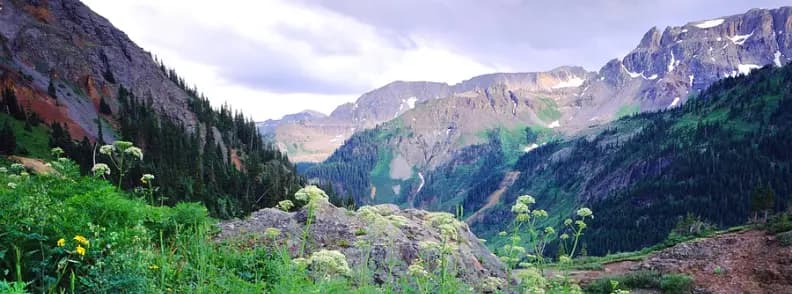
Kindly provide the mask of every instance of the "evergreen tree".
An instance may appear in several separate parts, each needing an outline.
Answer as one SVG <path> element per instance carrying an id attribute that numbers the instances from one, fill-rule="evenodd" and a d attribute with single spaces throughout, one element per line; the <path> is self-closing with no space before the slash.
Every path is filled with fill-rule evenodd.
<path id="1" fill-rule="evenodd" d="M 50 79 L 48 87 L 48 95 L 54 99 L 58 99 L 57 94 L 56 88 L 54 84 L 52 79 Z"/>
<path id="2" fill-rule="evenodd" d="M 0 154 L 9 155 L 13 154 L 16 148 L 16 138 L 13 129 L 8 121 L 7 120 L 0 129 Z"/>
<path id="3" fill-rule="evenodd" d="M 106 102 L 104 98 L 102 97 L 100 100 L 99 108 L 100 112 L 101 113 L 107 115 L 112 115 L 112 111 L 110 107 Z"/>

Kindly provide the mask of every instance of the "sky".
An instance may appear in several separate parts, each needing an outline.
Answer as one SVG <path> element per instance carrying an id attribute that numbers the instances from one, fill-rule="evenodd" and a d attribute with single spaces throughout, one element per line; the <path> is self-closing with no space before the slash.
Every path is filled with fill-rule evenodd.
<path id="1" fill-rule="evenodd" d="M 519 72 L 542 71 L 565 65 L 579 65 L 595 72 L 609 60 L 623 56 L 636 46 L 645 32 L 654 26 L 660 28 L 741 13 L 753 8 L 775 8 L 790 4 L 789 0 L 675 0 L 653 1 L 618 0 L 346 0 L 231 0 L 217 1 L 195 0 L 82 0 L 92 9 L 109 20 L 140 46 L 158 57 L 206 94 L 215 105 L 227 103 L 260 121 L 308 109 L 329 113 L 338 105 L 356 100 L 360 95 L 394 81 L 435 81 L 453 84 L 478 75 L 496 72 Z"/>

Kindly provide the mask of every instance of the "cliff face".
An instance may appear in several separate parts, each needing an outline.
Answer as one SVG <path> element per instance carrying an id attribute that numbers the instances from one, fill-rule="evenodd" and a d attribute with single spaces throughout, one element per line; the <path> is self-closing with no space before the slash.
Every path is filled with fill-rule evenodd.
<path id="1" fill-rule="evenodd" d="M 73 135 L 95 138 L 97 131 L 96 122 L 99 102 L 103 97 L 115 111 L 117 107 L 115 100 L 119 86 L 134 90 L 137 96 L 146 99 L 150 96 L 153 107 L 163 115 L 181 122 L 190 130 L 196 125 L 196 117 L 188 108 L 188 95 L 165 76 L 152 55 L 139 47 L 108 21 L 77 0 L 58 0 L 36 1 L 7 0 L 2 2 L 0 13 L 0 76 L 15 87 L 20 100 L 31 105 L 31 109 L 40 113 L 47 122 L 56 121 L 68 124 Z M 57 102 L 46 94 L 51 79 L 57 90 Z M 112 136 L 109 130 L 104 135 Z"/>

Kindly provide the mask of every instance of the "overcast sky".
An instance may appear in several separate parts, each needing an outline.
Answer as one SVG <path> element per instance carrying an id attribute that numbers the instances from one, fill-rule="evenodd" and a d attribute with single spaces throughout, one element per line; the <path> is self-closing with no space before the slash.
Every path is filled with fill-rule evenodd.
<path id="1" fill-rule="evenodd" d="M 580 65 L 595 71 L 610 59 L 622 56 L 635 47 L 644 33 L 654 26 L 661 28 L 745 12 L 751 8 L 774 8 L 790 4 L 789 0 L 675 0 L 653 1 L 618 0 L 478 0 L 227 0 L 221 1 L 185 0 L 82 0 L 92 9 L 107 18 L 140 46 L 158 56 L 206 94 L 218 105 L 226 101 L 258 120 L 273 118 L 307 109 L 313 109 L 328 113 L 337 105 L 354 100 L 363 93 L 396 80 L 426 80 L 453 83 L 478 75 L 494 72 L 541 71 L 564 65 Z"/>

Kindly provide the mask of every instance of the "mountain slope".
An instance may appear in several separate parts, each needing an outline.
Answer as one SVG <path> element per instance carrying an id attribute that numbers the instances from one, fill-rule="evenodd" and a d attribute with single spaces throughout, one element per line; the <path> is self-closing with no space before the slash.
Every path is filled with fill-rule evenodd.
<path id="1" fill-rule="evenodd" d="M 402 170 L 414 170 L 411 179 L 432 178 L 433 173 L 443 174 L 438 178 L 447 178 L 449 173 L 440 171 L 444 165 L 454 165 L 457 156 L 472 157 L 465 148 L 478 145 L 492 145 L 492 140 L 486 134 L 495 130 L 502 141 L 498 148 L 484 148 L 489 150 L 502 149 L 498 165 L 486 164 L 487 175 L 502 174 L 523 150 L 529 150 L 560 136 L 568 137 L 587 132 L 589 128 L 639 111 L 653 111 L 677 107 L 720 78 L 735 75 L 766 64 L 785 64 L 792 54 L 792 7 L 770 10 L 752 10 L 744 14 L 668 28 L 662 33 L 654 28 L 648 32 L 638 46 L 623 59 L 610 61 L 597 73 L 577 75 L 581 80 L 537 88 L 495 79 L 485 87 L 426 102 L 377 128 L 381 134 L 372 137 L 389 139 L 379 141 L 383 154 L 378 155 L 380 166 L 407 166 Z M 333 183 L 370 182 L 371 191 L 390 193 L 390 187 L 399 187 L 400 204 L 421 206 L 429 204 L 438 209 L 447 209 L 464 201 L 465 197 L 451 196 L 478 184 L 482 178 L 473 178 L 458 172 L 453 188 L 442 196 L 404 187 L 410 184 L 401 177 L 382 175 L 380 180 L 332 176 Z M 329 181 L 328 171 L 317 170 L 306 174 L 316 181 Z M 360 188 L 348 189 L 337 187 L 339 191 L 349 190 L 354 197 L 361 199 L 369 193 Z M 533 133 L 527 137 L 521 130 L 530 127 Z M 377 170 L 369 170 L 371 178 L 376 178 Z"/>
<path id="2" fill-rule="evenodd" d="M 480 95 L 491 86 L 504 85 L 506 89 L 528 93 L 547 93 L 552 96 L 554 92 L 563 92 L 580 84 L 585 79 L 593 75 L 578 67 L 561 67 L 547 72 L 529 73 L 501 73 L 478 76 L 454 85 L 430 82 L 395 82 L 362 95 L 356 102 L 341 105 L 326 118 L 313 118 L 297 121 L 281 120 L 274 132 L 274 139 L 282 150 L 286 152 L 296 161 L 318 162 L 324 160 L 355 132 L 373 128 L 379 124 L 392 120 L 416 108 L 421 109 L 428 102 L 457 95 Z M 438 122 L 427 127 L 443 128 L 447 126 Z M 507 106 L 513 104 L 507 101 Z"/>
<path id="3" fill-rule="evenodd" d="M 776 195 L 771 210 L 781 210 L 788 205 L 792 176 L 792 155 L 786 146 L 792 138 L 792 120 L 788 117 L 792 110 L 792 66 L 777 68 L 768 66 L 749 75 L 720 81 L 683 106 L 672 110 L 640 114 L 620 120 L 575 139 L 550 143 L 524 155 L 513 168 L 521 175 L 502 198 L 502 204 L 491 209 L 472 224 L 474 231 L 485 236 L 495 236 L 509 214 L 509 205 L 522 193 L 536 196 L 539 208 L 570 214 L 576 205 L 590 206 L 598 214 L 590 225 L 592 231 L 583 238 L 592 254 L 638 249 L 662 241 L 679 218 L 688 213 L 699 215 L 709 222 L 724 226 L 743 224 L 752 214 L 752 195 L 769 187 Z"/>
<path id="4" fill-rule="evenodd" d="M 259 208 L 272 206 L 280 200 L 291 197 L 303 182 L 285 156 L 273 147 L 262 143 L 262 138 L 252 121 L 226 107 L 213 109 L 207 98 L 201 95 L 173 70 L 133 43 L 125 34 L 77 0 L 23 1 L 3 1 L 0 11 L 0 109 L 25 125 L 36 126 L 43 122 L 49 126 L 49 147 L 62 147 L 67 155 L 79 163 L 84 173 L 89 173 L 94 163 L 109 160 L 96 152 L 98 145 L 120 140 L 130 141 L 142 148 L 145 155 L 139 164 L 132 166 L 117 184 L 130 189 L 139 186 L 141 174 L 155 173 L 159 204 L 173 204 L 184 201 L 202 201 L 214 216 L 224 218 L 242 215 Z M 34 156 L 49 157 L 41 151 L 42 146 L 24 146 L 31 140 L 19 140 L 17 146 L 1 153 L 33 152 Z M 27 127 L 22 131 L 13 127 L 16 137 L 27 138 Z M 111 173 L 118 176 L 121 172 L 114 168 Z"/>

